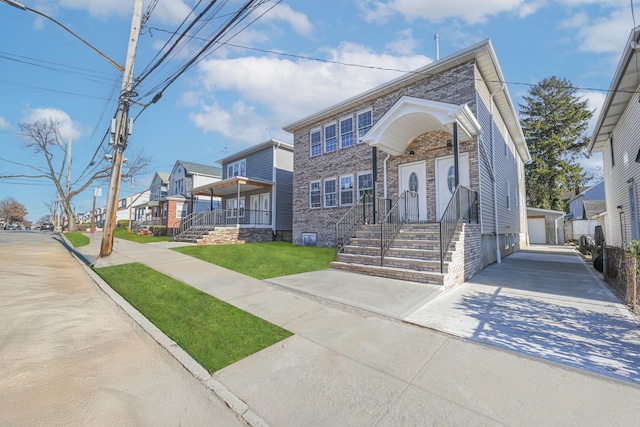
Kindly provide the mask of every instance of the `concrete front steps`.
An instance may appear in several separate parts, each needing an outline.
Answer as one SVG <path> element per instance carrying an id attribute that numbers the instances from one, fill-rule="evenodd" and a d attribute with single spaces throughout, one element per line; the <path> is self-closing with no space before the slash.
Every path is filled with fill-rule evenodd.
<path id="1" fill-rule="evenodd" d="M 451 260 L 451 252 L 446 255 L 442 274 L 440 270 L 440 233 L 439 224 L 410 224 L 402 227 L 382 262 L 380 255 L 381 251 L 380 226 L 365 226 L 360 230 L 356 234 L 338 255 L 336 261 L 330 264 L 332 268 L 340 269 L 374 276 L 432 284 L 443 285 L 445 277 L 448 271 L 448 264 Z M 451 248 L 455 251 L 456 236 Z"/>

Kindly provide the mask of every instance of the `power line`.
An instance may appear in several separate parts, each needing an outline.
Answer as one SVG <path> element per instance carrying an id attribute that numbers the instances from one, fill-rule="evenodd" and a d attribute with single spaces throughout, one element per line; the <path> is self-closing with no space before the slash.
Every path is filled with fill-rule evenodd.
<path id="1" fill-rule="evenodd" d="M 394 68 L 346 62 L 284 52 L 235 44 L 228 42 L 217 42 L 221 45 L 279 56 L 318 62 L 358 68 L 368 69 L 381 71 L 396 72 L 406 74 L 410 74 L 426 76 L 430 76 L 435 74 L 419 71 Z M 473 80 L 483 81 L 486 83 L 496 83 L 532 87 L 537 85 L 537 83 L 532 83 L 509 81 L 503 81 L 484 79 L 473 78 Z M 571 86 L 575 89 L 586 91 L 610 92 L 635 93 L 635 91 L 615 91 L 608 89 L 575 86 Z M 172 33 L 172 31 L 155 27 L 149 27 L 154 30 L 161 32 Z M 201 39 L 195 36 L 187 36 L 187 37 Z"/>

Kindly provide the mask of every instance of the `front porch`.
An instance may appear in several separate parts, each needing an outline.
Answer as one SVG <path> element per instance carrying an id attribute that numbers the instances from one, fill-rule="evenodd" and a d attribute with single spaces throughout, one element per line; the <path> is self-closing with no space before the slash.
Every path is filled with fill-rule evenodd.
<path id="1" fill-rule="evenodd" d="M 246 178 L 237 176 L 202 186 L 192 190 L 192 194 L 211 197 L 211 207 L 215 198 L 222 198 L 222 209 L 194 213 L 181 220 L 174 241 L 187 241 L 199 244 L 230 244 L 273 241 L 274 217 L 271 205 L 272 182 Z"/>

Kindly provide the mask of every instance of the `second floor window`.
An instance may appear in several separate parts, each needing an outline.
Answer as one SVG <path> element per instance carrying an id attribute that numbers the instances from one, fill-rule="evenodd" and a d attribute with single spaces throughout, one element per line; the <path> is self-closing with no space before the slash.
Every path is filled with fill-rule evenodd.
<path id="1" fill-rule="evenodd" d="M 351 118 L 344 119 L 340 121 L 340 148 L 344 148 L 352 146 L 354 143 L 354 134 L 353 117 L 349 117 Z"/>
<path id="2" fill-rule="evenodd" d="M 310 132 L 310 157 L 318 156 L 322 154 L 322 149 L 321 130 L 317 129 Z"/>
<path id="3" fill-rule="evenodd" d="M 337 134 L 336 123 L 329 125 L 325 126 L 325 153 L 336 151 L 337 147 Z"/>
<path id="4" fill-rule="evenodd" d="M 357 115 L 358 137 L 360 138 L 366 134 L 370 130 L 372 126 L 372 111 L 368 110 Z"/>
<path id="5" fill-rule="evenodd" d="M 246 158 L 241 160 L 227 165 L 227 178 L 238 176 L 246 177 Z"/>

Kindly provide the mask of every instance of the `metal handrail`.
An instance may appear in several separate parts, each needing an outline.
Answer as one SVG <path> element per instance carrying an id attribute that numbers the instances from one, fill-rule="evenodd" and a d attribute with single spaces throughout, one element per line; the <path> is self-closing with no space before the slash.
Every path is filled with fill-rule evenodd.
<path id="1" fill-rule="evenodd" d="M 444 260 L 451 244 L 459 224 L 463 222 L 474 223 L 479 223 L 479 213 L 478 192 L 459 185 L 454 192 L 439 222 L 440 226 L 440 271 L 444 274 Z"/>
<path id="2" fill-rule="evenodd" d="M 361 226 L 367 224 L 374 224 L 376 221 L 376 206 L 381 206 L 381 198 L 377 198 L 378 202 L 374 205 L 374 196 L 369 194 L 363 194 L 357 201 L 336 223 L 336 252 L 340 253 Z"/>
<path id="3" fill-rule="evenodd" d="M 158 217 L 147 217 L 142 219 L 136 220 L 132 225 L 132 233 L 138 233 L 146 227 L 153 226 L 162 225 L 162 218 Z"/>
<path id="4" fill-rule="evenodd" d="M 407 190 L 403 192 L 394 205 L 390 209 L 380 224 L 381 230 L 381 265 L 383 265 L 385 256 L 403 225 L 409 222 L 415 222 L 419 221 L 419 212 L 418 193 Z"/>

